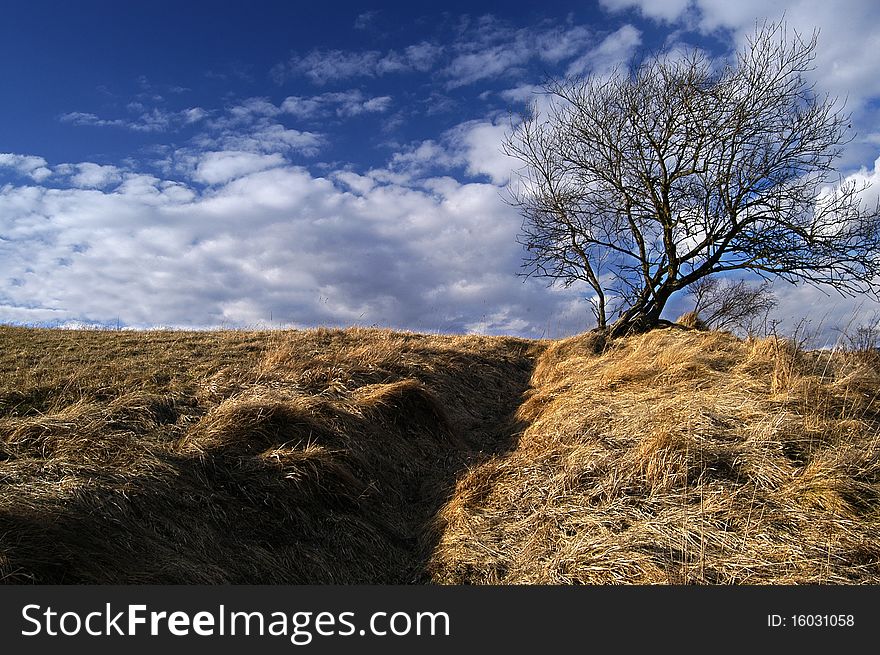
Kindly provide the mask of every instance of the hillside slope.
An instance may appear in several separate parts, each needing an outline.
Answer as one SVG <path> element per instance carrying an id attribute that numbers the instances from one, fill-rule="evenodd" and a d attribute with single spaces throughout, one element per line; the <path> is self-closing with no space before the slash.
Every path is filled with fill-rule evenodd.
<path id="1" fill-rule="evenodd" d="M 0 331 L 0 580 L 9 583 L 705 583 L 880 583 L 880 399 L 880 367 L 872 356 L 803 353 L 776 339 L 745 342 L 726 334 L 662 330 L 604 345 L 592 334 L 554 342 L 500 337 L 422 335 L 369 329 L 256 332 L 75 332 L 2 327 Z"/>
<path id="2" fill-rule="evenodd" d="M 469 583 L 706 584 L 880 583 L 880 421 L 880 380 L 876 358 L 799 352 L 786 342 L 773 339 L 745 342 L 727 334 L 666 330 L 621 340 L 599 356 L 589 335 L 555 343 L 539 358 L 531 392 L 517 414 L 528 426 L 513 453 L 491 459 L 469 473 L 458 485 L 452 501 L 440 513 L 447 526 L 430 566 L 436 581 Z"/>
<path id="3" fill-rule="evenodd" d="M 433 520 L 465 467 L 512 447 L 512 417 L 530 380 L 535 345 L 518 339 L 413 335 L 378 330 L 188 333 L 76 332 L 1 328 L 0 337 L 0 577 L 4 582 L 77 583 L 405 583 L 426 581 L 426 563 L 438 538 Z"/>

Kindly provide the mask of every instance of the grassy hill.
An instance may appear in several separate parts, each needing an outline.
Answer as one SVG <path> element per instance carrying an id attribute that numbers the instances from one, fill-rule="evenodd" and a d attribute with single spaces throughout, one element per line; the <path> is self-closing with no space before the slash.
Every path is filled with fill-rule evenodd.
<path id="1" fill-rule="evenodd" d="M 0 327 L 0 580 L 9 583 L 548 583 L 629 584 L 880 583 L 880 360 L 872 353 L 807 353 L 780 339 L 744 341 L 725 333 L 665 329 L 605 344 L 593 333 L 554 342 L 500 337 L 422 335 L 369 329 L 251 332 L 156 332 L 62 331 Z"/>

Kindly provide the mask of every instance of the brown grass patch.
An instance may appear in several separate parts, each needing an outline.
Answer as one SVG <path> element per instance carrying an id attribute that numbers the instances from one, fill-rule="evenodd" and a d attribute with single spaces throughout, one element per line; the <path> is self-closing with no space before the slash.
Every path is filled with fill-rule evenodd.
<path id="1" fill-rule="evenodd" d="M 728 334 L 665 329 L 615 342 L 600 353 L 560 342 L 538 358 L 532 391 L 519 413 L 529 423 L 515 451 L 477 467 L 459 482 L 455 495 L 440 513 L 447 526 L 430 565 L 435 580 L 450 583 L 538 583 L 542 584 L 681 583 L 721 584 L 880 583 L 878 441 L 876 369 L 845 355 L 805 353 L 780 340 L 744 342 Z"/>
<path id="2" fill-rule="evenodd" d="M 274 332 L 154 333 L 75 332 L 0 328 L 0 580 L 7 582 L 79 583 L 402 583 L 427 581 L 424 565 L 437 540 L 434 517 L 451 492 L 456 477 L 467 465 L 511 446 L 512 433 L 506 430 L 530 377 L 533 344 L 518 339 L 418 335 L 366 329 Z"/>
<path id="3" fill-rule="evenodd" d="M 806 352 L 784 339 L 741 340 L 727 333 L 665 329 L 608 343 L 598 332 L 546 343 L 503 337 L 425 335 L 368 329 L 261 332 L 73 332 L 0 327 L 0 581 L 47 583 L 248 583 L 703 584 L 880 583 L 880 362 L 872 353 Z"/>

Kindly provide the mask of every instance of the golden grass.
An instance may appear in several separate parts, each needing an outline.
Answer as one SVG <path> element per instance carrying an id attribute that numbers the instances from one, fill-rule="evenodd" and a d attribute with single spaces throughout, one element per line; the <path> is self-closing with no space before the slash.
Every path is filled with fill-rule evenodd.
<path id="1" fill-rule="evenodd" d="M 270 332 L 140 333 L 52 331 L 0 327 L 0 581 L 17 583 L 403 583 L 427 581 L 425 564 L 437 540 L 433 518 L 450 494 L 458 472 L 510 443 L 504 417 L 511 418 L 530 379 L 532 344 L 518 339 L 416 335 L 364 329 Z"/>
<path id="2" fill-rule="evenodd" d="M 538 359 L 531 391 L 518 413 L 528 425 L 514 451 L 475 468 L 458 483 L 454 497 L 440 512 L 446 527 L 430 564 L 434 581 L 450 583 L 614 584 L 618 583 L 727 584 L 880 583 L 880 472 L 877 392 L 880 382 L 877 366 L 850 356 L 797 352 L 790 343 L 773 339 L 745 342 L 727 334 L 665 329 L 615 342 L 601 354 L 593 353 L 590 334 L 555 343 Z"/>
<path id="3" fill-rule="evenodd" d="M 608 343 L 595 332 L 552 342 L 501 337 L 427 335 L 368 329 L 249 332 L 79 332 L 0 327 L 0 581 L 17 583 L 174 583 L 789 584 L 794 583 L 873 584 L 880 583 L 880 362 L 874 353 L 807 353 L 784 339 L 741 340 L 726 333 L 665 329 Z"/>

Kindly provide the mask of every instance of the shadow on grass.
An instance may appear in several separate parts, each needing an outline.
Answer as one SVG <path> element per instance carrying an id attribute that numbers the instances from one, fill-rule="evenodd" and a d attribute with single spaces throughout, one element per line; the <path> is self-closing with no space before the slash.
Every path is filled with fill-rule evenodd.
<path id="1" fill-rule="evenodd" d="M 151 441 L 138 432 L 138 426 L 107 415 L 89 415 L 85 411 L 70 422 L 31 420 L 27 428 L 15 427 L 0 435 L 4 459 L 0 457 L 0 582 L 12 583 L 65 584 L 387 584 L 430 583 L 425 567 L 442 531 L 436 517 L 463 473 L 488 457 L 511 451 L 524 427 L 513 419 L 532 376 L 534 361 L 524 348 L 504 357 L 462 352 L 440 387 L 402 368 L 396 378 L 360 388 L 344 401 L 311 395 L 272 395 L 231 398 L 180 431 L 183 436 L 175 444 Z M 448 377 L 466 371 L 471 379 L 462 389 L 452 389 Z M 172 420 L 165 412 L 151 419 L 160 427 Z"/>

